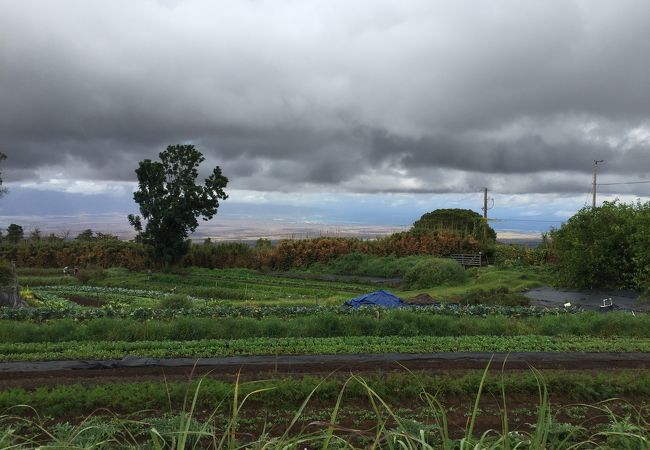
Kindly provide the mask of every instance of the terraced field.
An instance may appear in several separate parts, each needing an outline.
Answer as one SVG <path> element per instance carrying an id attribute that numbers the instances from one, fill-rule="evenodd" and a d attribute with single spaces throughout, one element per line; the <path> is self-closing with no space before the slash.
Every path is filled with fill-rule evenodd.
<path id="1" fill-rule="evenodd" d="M 271 402 L 265 394 L 240 411 L 242 428 L 238 443 L 261 431 L 258 424 L 268 423 L 273 432 L 288 431 L 287 439 L 311 433 L 307 423 L 328 422 L 342 410 L 336 434 L 361 442 L 373 442 L 372 433 L 361 432 L 363 426 L 379 426 L 387 435 L 421 439 L 419 431 L 407 431 L 410 422 L 426 425 L 428 439 L 439 438 L 441 416 L 453 422 L 448 439 L 486 431 L 503 421 L 503 402 L 492 403 L 501 388 L 513 402 L 512 428 L 531 439 L 538 419 L 560 424 L 575 442 L 601 432 L 624 419 L 628 430 L 642 445 L 648 434 L 631 432 L 646 429 L 650 399 L 650 317 L 646 314 L 584 312 L 576 308 L 547 308 L 499 305 L 498 294 L 490 294 L 491 304 L 458 304 L 458 297 L 468 290 L 510 288 L 516 290 L 542 285 L 546 275 L 529 270 L 477 269 L 464 286 L 441 286 L 418 292 L 396 288 L 392 291 L 407 299 L 424 292 L 436 300 L 430 304 L 393 310 L 370 309 L 354 310 L 341 306 L 346 299 L 383 287 L 365 279 L 326 280 L 312 274 L 263 274 L 248 270 L 187 269 L 180 273 L 133 273 L 121 268 L 92 272 L 83 280 L 52 270 L 20 269 L 19 282 L 33 309 L 0 310 L 0 404 L 7 406 L 23 403 L 39 408 L 46 414 L 55 414 L 62 398 L 76 398 L 81 406 L 69 407 L 67 419 L 80 426 L 96 408 L 107 408 L 125 414 L 135 414 L 149 427 L 128 429 L 134 435 L 162 421 L 161 408 L 169 411 L 167 427 L 174 430 L 173 420 L 188 417 L 186 393 L 202 406 L 188 416 L 217 430 L 234 425 L 220 404 L 234 405 L 240 379 L 243 391 L 253 395 L 255 384 L 279 392 Z M 578 415 L 572 408 L 572 403 L 604 401 L 614 397 L 621 399 L 610 408 L 609 420 L 594 419 L 603 408 L 588 406 Z M 414 397 L 393 395 L 395 388 L 409 393 L 421 380 L 430 380 L 410 394 L 426 400 L 418 414 Z M 294 424 L 281 431 L 280 422 L 262 418 L 255 412 L 264 410 Z M 140 391 L 149 393 L 138 405 L 117 393 Z M 61 423 L 53 418 L 40 425 L 60 430 Z M 481 383 L 481 368 L 491 366 L 487 384 Z M 166 300 L 181 297 L 184 307 L 170 307 Z M 594 442 L 607 443 L 612 435 L 602 433 Z M 490 442 L 500 442 L 504 435 L 502 426 Z M 144 406 L 158 412 L 153 416 L 139 413 Z M 15 425 L 18 416 L 9 413 L 4 420 Z M 463 422 L 463 417 L 474 417 L 475 427 Z M 426 399 L 445 402 L 440 410 Z M 561 407 L 551 414 L 549 399 Z M 395 405 L 377 408 L 384 398 Z M 316 403 L 306 407 L 301 401 L 313 398 Z M 161 435 L 171 443 L 175 432 Z M 292 423 L 291 411 L 302 418 Z M 347 392 L 347 382 L 357 387 Z M 169 399 L 166 408 L 160 394 Z M 367 417 L 355 413 L 365 409 Z"/>

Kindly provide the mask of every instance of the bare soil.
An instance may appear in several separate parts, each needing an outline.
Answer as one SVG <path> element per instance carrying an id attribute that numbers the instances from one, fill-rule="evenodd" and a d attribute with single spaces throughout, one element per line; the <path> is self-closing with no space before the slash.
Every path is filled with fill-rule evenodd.
<path id="1" fill-rule="evenodd" d="M 347 439 L 357 441 L 355 445 L 362 445 L 366 439 L 372 441 L 375 436 L 377 421 L 374 416 L 369 417 L 366 411 L 372 411 L 372 405 L 367 401 L 357 398 L 348 398 L 343 400 L 342 407 L 337 415 L 336 430 L 338 435 L 347 435 Z M 608 423 L 608 417 L 596 407 L 579 404 L 568 398 L 560 396 L 551 396 L 549 400 L 552 406 L 554 420 L 560 423 L 569 423 L 578 424 L 586 429 L 585 433 L 595 432 L 600 424 Z M 249 409 L 242 410 L 240 433 L 256 436 L 265 428 L 272 435 L 282 435 L 296 410 L 258 410 L 254 405 Z M 537 418 L 539 399 L 526 394 L 508 394 L 506 401 L 509 431 L 532 432 Z M 444 395 L 438 398 L 444 407 L 450 438 L 463 438 L 476 399 L 474 396 Z M 493 436 L 503 432 L 503 400 L 489 395 L 483 395 L 480 400 L 479 411 L 475 425 L 475 435 L 481 435 L 487 431 Z M 330 402 L 321 404 L 310 404 L 292 430 L 295 433 L 321 430 L 329 425 L 329 414 L 334 406 Z M 411 420 L 425 425 L 434 425 L 436 421 L 424 402 L 415 401 L 389 405 L 402 421 Z M 648 407 L 648 398 L 619 398 L 605 403 L 612 412 L 623 416 L 630 411 L 631 404 L 636 409 Z M 385 417 L 387 428 L 395 427 L 395 422 L 389 417 Z"/>
<path id="2" fill-rule="evenodd" d="M 103 307 L 106 303 L 105 301 L 94 297 L 87 297 L 75 295 L 64 297 L 71 301 L 81 306 L 92 307 Z"/>
<path id="3" fill-rule="evenodd" d="M 406 303 L 412 305 L 433 305 L 441 303 L 426 293 L 421 293 L 414 297 L 409 299 L 404 300 Z"/>

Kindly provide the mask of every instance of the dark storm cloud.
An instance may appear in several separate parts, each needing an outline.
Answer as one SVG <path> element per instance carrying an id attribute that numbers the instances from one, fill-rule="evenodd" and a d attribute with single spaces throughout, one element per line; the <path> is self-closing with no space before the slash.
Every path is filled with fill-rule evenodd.
<path id="1" fill-rule="evenodd" d="M 602 1 L 507 1 L 496 3 L 457 2 L 327 1 L 274 2 L 142 1 L 91 2 L 82 0 L 0 2 L 0 149 L 10 157 L 3 165 L 4 180 L 34 182 L 50 177 L 106 181 L 133 181 L 138 160 L 154 157 L 170 143 L 196 143 L 211 164 L 219 164 L 236 188 L 281 191 L 336 189 L 357 192 L 462 192 L 488 183 L 507 192 L 582 192 L 583 176 L 588 183 L 592 159 L 606 159 L 608 173 L 636 179 L 647 173 L 650 144 L 650 5 L 646 0 Z"/>
<path id="2" fill-rule="evenodd" d="M 373 137 L 373 149 L 371 154 L 376 158 L 387 158 L 397 155 L 402 155 L 399 159 L 404 167 L 412 169 L 424 166 L 440 167 L 477 172 L 502 174 L 539 172 L 544 171 L 588 171 L 591 167 L 592 159 L 604 159 L 615 163 L 608 166 L 609 171 L 623 174 L 638 170 L 639 161 L 650 155 L 650 144 L 637 144 L 623 152 L 625 157 L 621 159 L 620 146 L 614 146 L 601 142 L 590 142 L 574 138 L 558 142 L 548 142 L 543 135 L 529 134 L 511 139 L 475 138 L 458 135 L 443 134 L 415 139 L 387 135 L 386 133 L 375 133 Z"/>

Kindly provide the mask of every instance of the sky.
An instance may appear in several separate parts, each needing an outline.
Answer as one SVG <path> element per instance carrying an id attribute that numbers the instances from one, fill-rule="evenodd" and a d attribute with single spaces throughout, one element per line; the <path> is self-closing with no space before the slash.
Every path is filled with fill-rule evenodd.
<path id="1" fill-rule="evenodd" d="M 437 1 L 333 0 L 187 0 L 56 0 L 0 0 L 0 150 L 8 156 L 0 165 L 6 196 L 0 200 L 0 227 L 18 219 L 43 228 L 63 217 L 97 217 L 96 226 L 106 225 L 102 214 L 117 218 L 138 210 L 132 199 L 138 162 L 178 143 L 194 144 L 205 156 L 204 175 L 218 164 L 229 179 L 229 196 L 212 222 L 298 223 L 408 226 L 425 212 L 438 208 L 459 207 L 481 211 L 483 188 L 488 187 L 494 228 L 537 232 L 557 225 L 590 202 L 593 162 L 599 159 L 599 200 L 650 200 L 650 16 L 648 0 Z M 112 228 L 129 229 L 125 218 L 110 222 Z"/>

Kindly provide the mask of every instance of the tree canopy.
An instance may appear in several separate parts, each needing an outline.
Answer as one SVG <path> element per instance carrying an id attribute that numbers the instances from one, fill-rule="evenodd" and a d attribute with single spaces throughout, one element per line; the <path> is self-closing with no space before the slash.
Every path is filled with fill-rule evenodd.
<path id="1" fill-rule="evenodd" d="M 7 228 L 7 233 L 5 239 L 10 242 L 16 243 L 24 239 L 24 231 L 22 226 L 11 223 Z"/>
<path id="2" fill-rule="evenodd" d="M 197 185 L 198 167 L 205 158 L 193 145 L 172 145 L 159 154 L 160 161 L 142 160 L 136 172 L 140 189 L 134 193 L 134 199 L 139 205 L 142 217 L 130 214 L 128 220 L 138 233 L 137 239 L 148 245 L 151 249 L 154 259 L 165 264 L 172 264 L 178 262 L 186 252 L 188 248 L 187 238 L 189 233 L 194 232 L 198 226 L 198 217 L 209 220 L 218 212 L 219 200 L 228 199 L 224 189 L 229 181 L 218 166 L 213 169 L 203 185 Z M 142 218 L 147 222 L 143 228 Z"/>
<path id="3" fill-rule="evenodd" d="M 86 229 L 81 232 L 74 238 L 77 240 L 86 241 L 90 241 L 94 240 L 94 233 L 92 229 Z"/>
<path id="4" fill-rule="evenodd" d="M 439 209 L 426 213 L 412 225 L 411 231 L 415 232 L 434 231 L 450 231 L 462 235 L 470 235 L 479 240 L 483 239 L 484 228 L 484 224 L 487 228 L 487 237 L 492 240 L 496 239 L 496 232 L 487 224 L 482 216 L 474 211 L 467 209 Z"/>
<path id="5" fill-rule="evenodd" d="M 559 228 L 551 231 L 552 244 L 558 259 L 557 270 L 558 278 L 563 285 L 579 288 L 623 288 L 646 289 L 650 288 L 650 203 L 623 204 L 615 201 L 604 202 L 602 206 L 595 208 L 583 208 Z"/>

